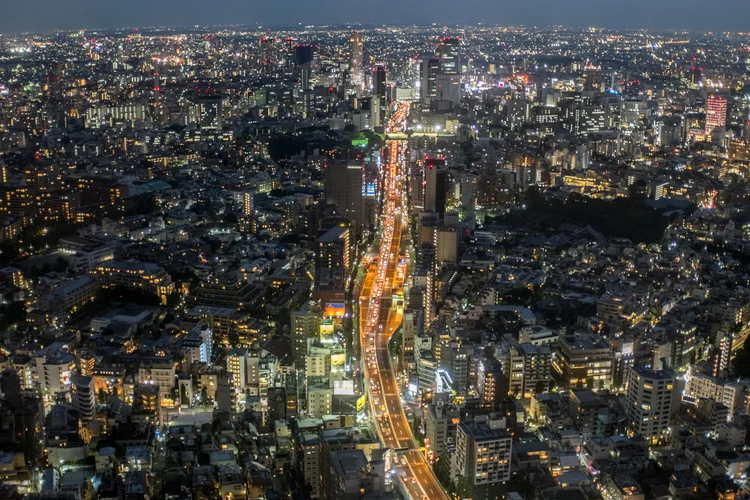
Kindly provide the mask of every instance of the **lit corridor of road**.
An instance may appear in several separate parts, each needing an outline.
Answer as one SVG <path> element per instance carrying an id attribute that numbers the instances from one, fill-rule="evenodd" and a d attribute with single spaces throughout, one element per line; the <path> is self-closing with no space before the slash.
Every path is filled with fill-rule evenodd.
<path id="1" fill-rule="evenodd" d="M 401 256 L 402 232 L 408 228 L 408 207 L 406 201 L 406 140 L 391 140 L 386 142 L 383 151 L 385 170 L 383 191 L 385 198 L 380 216 L 380 238 L 376 256 L 366 274 L 359 300 L 359 321 L 364 373 L 371 413 L 382 444 L 387 448 L 400 451 L 397 455 L 398 463 L 394 463 L 395 471 L 406 495 L 412 499 L 425 500 L 436 500 L 448 498 L 423 455 L 416 447 L 416 443 L 403 410 L 395 370 L 392 366 L 388 348 L 389 340 L 400 326 L 403 315 L 403 301 L 396 301 L 393 297 L 403 297 L 403 285 L 408 266 L 406 260 Z M 408 105 L 400 102 L 397 110 L 390 122 L 387 132 L 398 133 L 408 114 Z"/>

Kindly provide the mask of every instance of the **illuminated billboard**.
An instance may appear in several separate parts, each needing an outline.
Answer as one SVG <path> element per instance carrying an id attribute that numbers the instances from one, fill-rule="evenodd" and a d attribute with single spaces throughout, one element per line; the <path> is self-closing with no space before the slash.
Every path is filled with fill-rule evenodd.
<path id="1" fill-rule="evenodd" d="M 320 340 L 325 343 L 333 341 L 334 329 L 334 319 L 322 319 L 320 325 Z"/>
<path id="2" fill-rule="evenodd" d="M 331 349 L 331 366 L 334 371 L 338 371 L 343 370 L 346 360 L 346 352 L 342 349 Z"/>
<path id="3" fill-rule="evenodd" d="M 353 380 L 335 380 L 333 384 L 333 395 L 354 395 L 354 384 Z"/>
<path id="4" fill-rule="evenodd" d="M 366 401 L 366 395 L 364 394 L 358 398 L 356 402 L 356 408 L 359 413 L 365 409 Z"/>
<path id="5" fill-rule="evenodd" d="M 324 312 L 325 316 L 330 317 L 343 317 L 345 313 L 345 304 L 342 302 L 337 302 L 335 303 L 326 303 Z"/>

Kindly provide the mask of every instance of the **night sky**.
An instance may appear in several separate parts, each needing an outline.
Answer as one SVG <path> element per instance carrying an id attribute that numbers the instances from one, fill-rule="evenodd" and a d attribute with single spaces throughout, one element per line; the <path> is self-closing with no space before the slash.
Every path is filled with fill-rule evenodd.
<path id="1" fill-rule="evenodd" d="M 405 23 L 475 23 L 479 21 L 499 25 L 545 25 L 592 26 L 611 28 L 639 28 L 750 31 L 750 0 L 462 0 L 144 0 L 0 0 L 0 32 L 40 31 L 54 29 L 109 28 L 144 26 L 188 26 L 196 24 L 258 24 L 387 23 L 394 24 Z"/>

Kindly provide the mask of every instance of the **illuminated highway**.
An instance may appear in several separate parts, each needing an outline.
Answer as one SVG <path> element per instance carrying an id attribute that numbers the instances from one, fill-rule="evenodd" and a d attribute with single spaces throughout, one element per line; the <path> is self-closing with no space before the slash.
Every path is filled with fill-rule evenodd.
<path id="1" fill-rule="evenodd" d="M 394 304 L 393 296 L 403 297 L 403 286 L 407 265 L 406 259 L 401 256 L 402 233 L 408 225 L 405 176 L 406 172 L 405 141 L 401 140 L 386 141 L 383 152 L 385 167 L 384 184 L 385 202 L 382 209 L 379 247 L 365 277 L 359 301 L 360 340 L 362 348 L 363 364 L 371 413 L 382 444 L 395 451 L 394 468 L 404 492 L 409 498 L 423 500 L 436 500 L 448 498 L 422 453 L 416 449 L 416 444 L 403 409 L 395 372 L 392 367 L 388 347 L 389 340 L 400 326 L 403 316 L 403 304 Z M 408 114 L 408 105 L 401 102 L 388 127 L 388 133 L 398 133 Z"/>

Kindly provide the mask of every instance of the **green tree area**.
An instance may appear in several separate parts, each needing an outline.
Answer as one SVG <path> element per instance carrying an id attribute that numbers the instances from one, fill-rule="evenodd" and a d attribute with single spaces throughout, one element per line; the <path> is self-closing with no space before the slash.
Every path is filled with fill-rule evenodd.
<path id="1" fill-rule="evenodd" d="M 649 207 L 640 198 L 618 198 L 614 200 L 606 200 L 591 198 L 574 192 L 564 200 L 553 198 L 547 199 L 534 187 L 526 192 L 526 199 L 529 215 L 538 219 L 547 219 L 546 222 L 572 222 L 581 225 L 590 225 L 607 236 L 627 238 L 636 243 L 653 243 L 659 241 L 671 220 L 660 212 Z"/>
<path id="2" fill-rule="evenodd" d="M 144 290 L 135 290 L 128 288 L 118 286 L 104 289 L 100 293 L 100 299 L 105 302 L 119 301 L 147 305 L 161 305 L 161 300 L 157 294 Z"/>
<path id="3" fill-rule="evenodd" d="M 17 301 L 9 304 L 0 305 L 0 331 L 5 331 L 12 325 L 25 322 L 26 316 L 26 309 L 23 301 Z"/>
<path id="4" fill-rule="evenodd" d="M 3 242 L 0 246 L 0 265 L 6 265 L 17 258 L 26 256 L 27 254 L 35 252 L 58 243 L 60 238 L 67 236 L 75 235 L 80 228 L 84 226 L 83 224 L 55 224 L 53 225 L 33 225 L 24 229 L 16 240 Z"/>
<path id="5" fill-rule="evenodd" d="M 274 161 L 278 161 L 288 159 L 292 156 L 305 151 L 308 147 L 322 149 L 331 149 L 339 146 L 339 141 L 329 136 L 319 137 L 291 134 L 281 134 L 269 140 L 268 149 L 269 154 Z"/>

